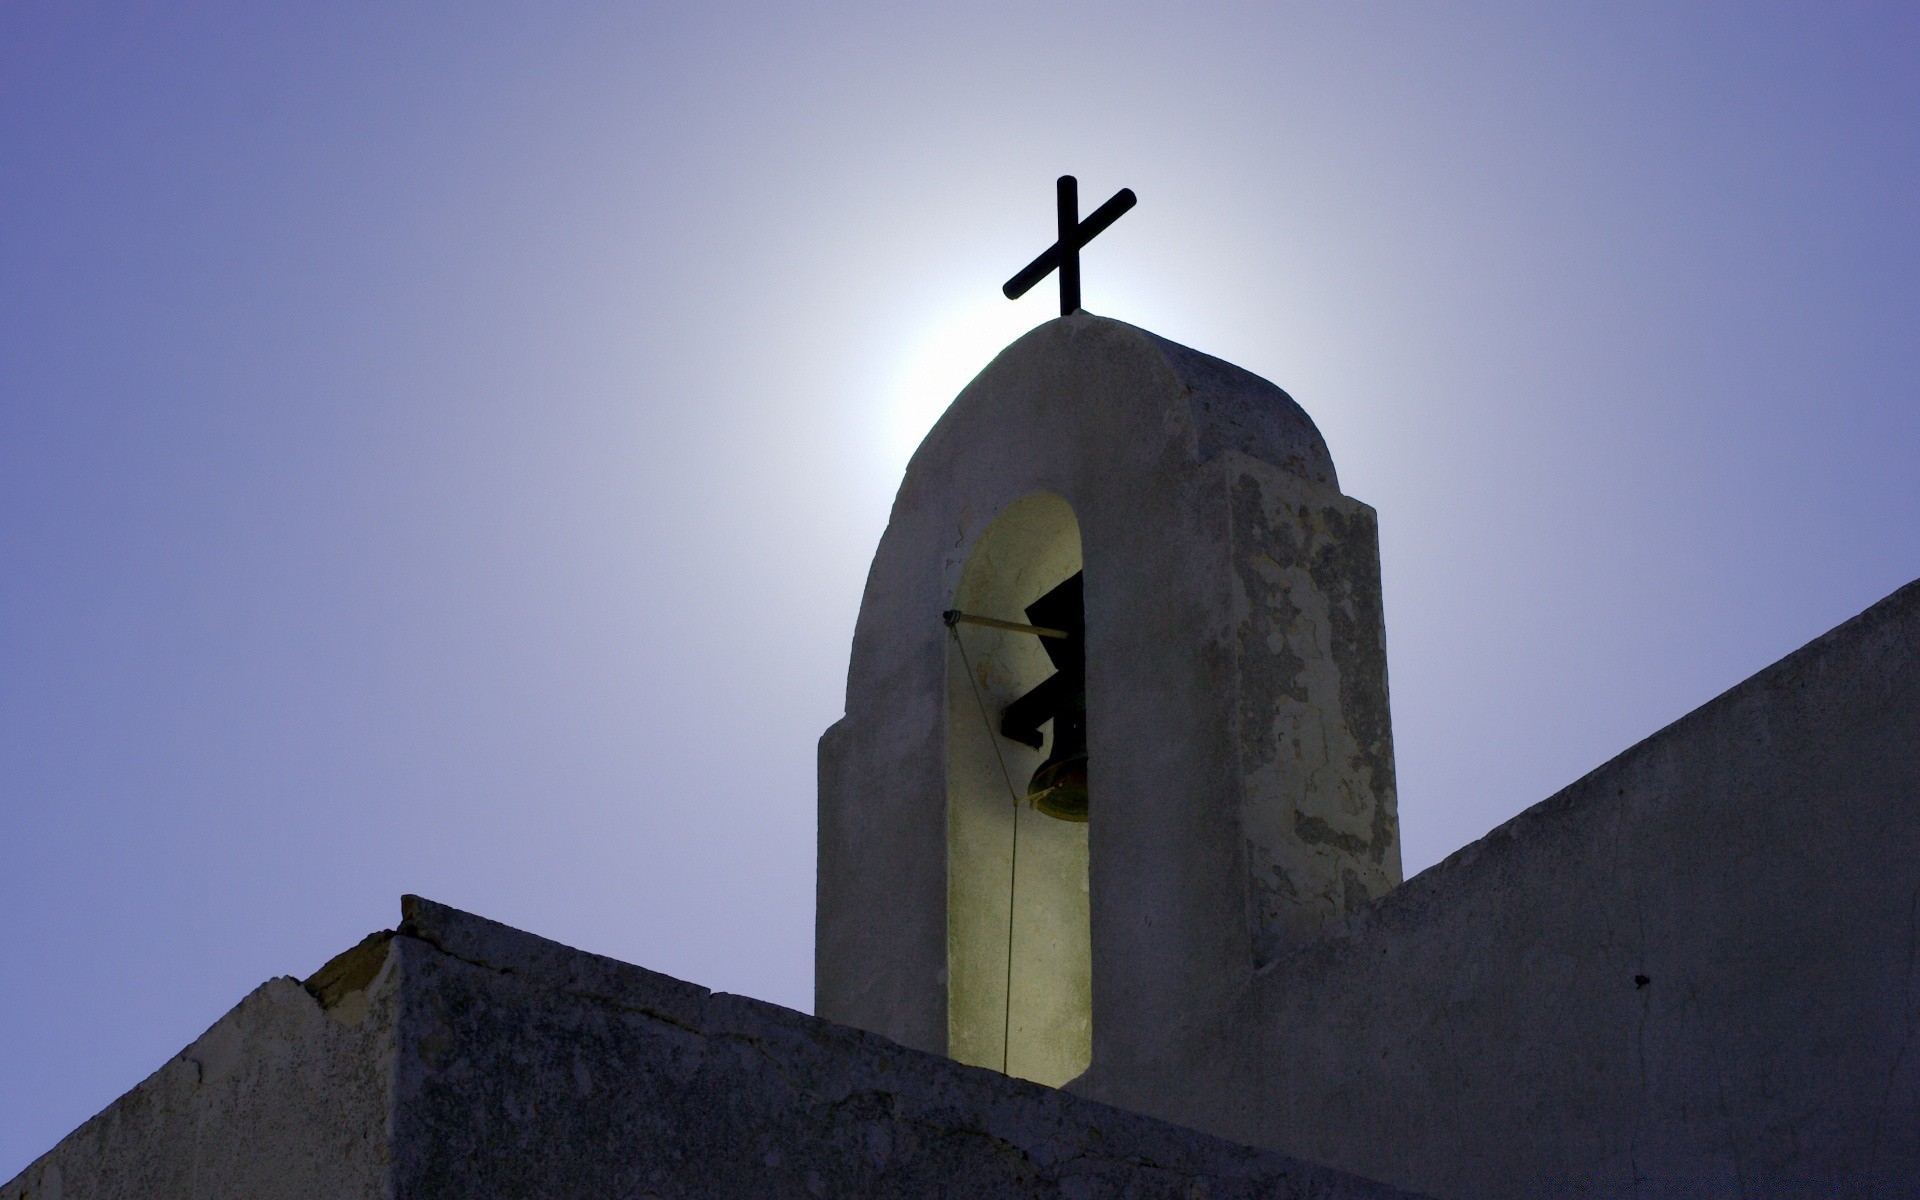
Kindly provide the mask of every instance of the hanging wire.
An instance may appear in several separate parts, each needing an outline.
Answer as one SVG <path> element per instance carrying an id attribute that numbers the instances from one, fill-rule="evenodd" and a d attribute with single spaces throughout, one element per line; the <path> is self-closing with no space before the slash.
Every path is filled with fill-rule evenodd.
<path id="1" fill-rule="evenodd" d="M 1017 869 L 1020 816 L 1020 800 L 1009 773 L 976 677 L 958 631 L 958 613 L 950 612 L 942 615 L 958 650 L 989 740 L 1012 803 L 1013 826 L 1009 876 L 1009 907 L 1003 1026 L 1003 1075 L 1009 1074 L 1010 1048 L 1010 1025 Z"/>

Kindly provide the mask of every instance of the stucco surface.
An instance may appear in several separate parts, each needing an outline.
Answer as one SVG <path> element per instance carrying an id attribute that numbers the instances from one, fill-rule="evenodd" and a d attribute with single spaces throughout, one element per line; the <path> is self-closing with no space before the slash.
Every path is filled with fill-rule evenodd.
<path id="1" fill-rule="evenodd" d="M 1091 1052 L 1091 965 L 1087 824 L 1061 821 L 1012 800 L 1051 751 L 999 736 L 993 715 L 1055 673 L 1055 666 L 1033 635 L 959 624 L 948 635 L 947 676 L 947 1056 L 1055 1087 L 1085 1071 Z M 977 614 L 1024 614 L 1025 606 L 1082 569 L 1078 533 L 1069 505 L 1060 497 L 1040 492 L 1001 514 L 974 547 L 955 600 L 956 608 Z M 1018 890 L 1011 885 L 1018 840 Z"/>
<path id="2" fill-rule="evenodd" d="M 780 1198 L 1235 1198 L 1388 1200 L 1405 1192 L 950 1061 L 763 1002 L 718 993 L 410 897 L 399 930 L 373 937 L 302 985 L 288 978 L 266 984 L 199 1041 L 0 1190 L 3 1200 L 390 1197 L 394 1200 Z"/>
<path id="3" fill-rule="evenodd" d="M 1258 965 L 1398 880 L 1399 866 L 1373 512 L 1339 493 L 1331 459 L 1311 420 L 1281 389 L 1238 368 L 1115 321 L 1080 313 L 1042 325 L 1005 350 L 957 398 L 911 460 L 870 571 L 852 647 L 845 715 L 820 741 L 816 1012 L 935 1053 L 949 1049 L 948 645 L 939 613 L 956 605 L 968 559 L 999 515 L 1041 493 L 1064 499 L 1078 525 L 1085 597 L 1087 739 L 1092 817 L 1087 830 L 1093 1076 L 1120 1076 L 1166 1041 L 1214 1024 Z M 1296 702 L 1277 662 L 1301 649 L 1311 653 L 1311 688 Z M 1280 506 L 1308 503 L 1307 542 L 1284 543 L 1299 522 Z M 1314 785 L 1300 814 L 1289 782 L 1310 778 Z M 1237 528 L 1234 508 L 1250 479 L 1256 494 Z"/>
<path id="4" fill-rule="evenodd" d="M 1283 952 L 1317 936 L 1328 917 L 1350 912 L 1396 886 L 1402 878 L 1375 512 L 1369 506 L 1302 481 L 1257 459 L 1234 452 L 1222 456 L 1230 498 L 1235 637 L 1235 737 L 1246 860 L 1252 967 L 1263 967 Z"/>
<path id="5" fill-rule="evenodd" d="M 297 980 L 279 977 L 260 986 L 195 1042 L 0 1188 L 0 1200 L 310 1200 L 314 1197 L 374 1200 L 386 1196 L 394 976 L 388 971 L 364 986 L 353 1002 L 328 1009 Z"/>
<path id="6" fill-rule="evenodd" d="M 1451 1198 L 1555 1195 L 1880 1196 L 1920 1194 L 1920 691 L 1920 583 L 1915 583 L 1705 705 L 1352 916 L 1253 979 L 1216 1026 L 1162 1047 L 1158 1063 L 1087 1089 L 1112 1102 Z"/>
<path id="7" fill-rule="evenodd" d="M 937 1051 L 945 1028 L 942 924 L 943 649 L 938 624 L 969 552 L 997 514 L 1035 491 L 1059 495 L 1079 520 L 1086 584 L 1093 1054 L 1068 1091 L 1438 1195 L 1920 1195 L 1920 584 L 1910 586 L 1675 723 L 1402 886 L 1373 511 L 1340 493 L 1306 415 L 1272 385 L 1118 323 L 1081 314 L 1042 326 L 1003 353 L 955 402 L 911 463 L 870 574 L 853 648 L 845 717 L 821 739 L 817 1006 L 823 1015 Z"/>
<path id="8" fill-rule="evenodd" d="M 916 1051 L 763 1002 L 707 991 L 642 969 L 584 954 L 451 910 L 416 902 L 394 946 L 405 965 L 396 1077 L 396 1194 L 400 1196 L 845 1197 L 1383 1197 L 1401 1192 Z"/>

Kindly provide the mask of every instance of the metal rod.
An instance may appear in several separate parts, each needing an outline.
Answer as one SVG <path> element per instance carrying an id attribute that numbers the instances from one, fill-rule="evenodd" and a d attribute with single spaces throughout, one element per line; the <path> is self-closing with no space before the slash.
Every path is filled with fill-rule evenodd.
<path id="1" fill-rule="evenodd" d="M 1077 194 L 1077 180 L 1072 175 L 1063 175 L 1057 179 L 1057 244 L 1060 248 L 1058 263 L 1061 316 L 1069 316 L 1081 307 L 1079 250 L 1084 243 L 1080 236 Z"/>
<path id="2" fill-rule="evenodd" d="M 1136 205 L 1137 198 L 1131 189 L 1123 188 L 1080 223 L 1076 239 L 1084 246 L 1111 225 L 1122 215 Z"/>
<path id="3" fill-rule="evenodd" d="M 1057 243 L 1043 252 L 1003 286 L 1003 294 L 1009 299 L 1018 299 L 1055 269 L 1059 255 L 1059 247 Z"/>
<path id="4" fill-rule="evenodd" d="M 1068 248 L 1066 253 L 1074 262 L 1076 304 L 1078 299 L 1078 249 L 1085 246 L 1137 203 L 1137 196 L 1129 189 L 1123 188 L 1076 226 L 1072 236 L 1049 247 L 1003 285 L 1003 294 L 1009 299 L 1018 299 L 1053 271 L 1060 268 L 1063 260 L 1063 244 Z"/>
<path id="5" fill-rule="evenodd" d="M 958 622 L 1035 635 L 1040 637 L 1060 639 L 1068 639 L 1072 636 L 1068 631 L 1013 622 L 966 613 L 958 610 L 946 610 L 942 615 L 943 622 L 951 627 Z"/>

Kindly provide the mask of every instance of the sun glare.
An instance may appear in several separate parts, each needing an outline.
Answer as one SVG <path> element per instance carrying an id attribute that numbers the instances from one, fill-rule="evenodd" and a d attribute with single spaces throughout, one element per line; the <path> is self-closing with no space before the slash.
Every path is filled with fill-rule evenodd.
<path id="1" fill-rule="evenodd" d="M 896 371 L 884 428 L 883 449 L 891 469 L 902 471 L 913 452 L 954 398 L 1004 347 L 1050 314 L 1031 305 L 1011 303 L 994 293 L 946 311 L 915 340 Z"/>

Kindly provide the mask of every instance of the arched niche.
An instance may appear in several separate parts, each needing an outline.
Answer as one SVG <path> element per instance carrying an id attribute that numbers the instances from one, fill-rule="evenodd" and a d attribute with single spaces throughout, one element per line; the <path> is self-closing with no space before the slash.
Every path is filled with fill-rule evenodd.
<path id="1" fill-rule="evenodd" d="M 1092 1041 L 1091 954 L 1088 894 L 1088 823 L 1051 818 L 1024 802 L 1029 778 L 1053 747 L 1055 734 L 1049 722 L 1043 747 L 1033 748 L 999 734 L 1003 710 L 1055 672 L 1039 638 L 1031 634 L 958 623 L 949 641 L 947 679 L 947 865 L 948 1053 L 952 1058 L 1053 1086 L 1065 1084 L 1088 1067 Z M 1010 505 L 989 525 L 968 555 L 952 607 L 963 612 L 1024 624 L 1026 607 L 1082 570 L 1079 526 L 1068 501 L 1052 493 L 1035 493 Z"/>

